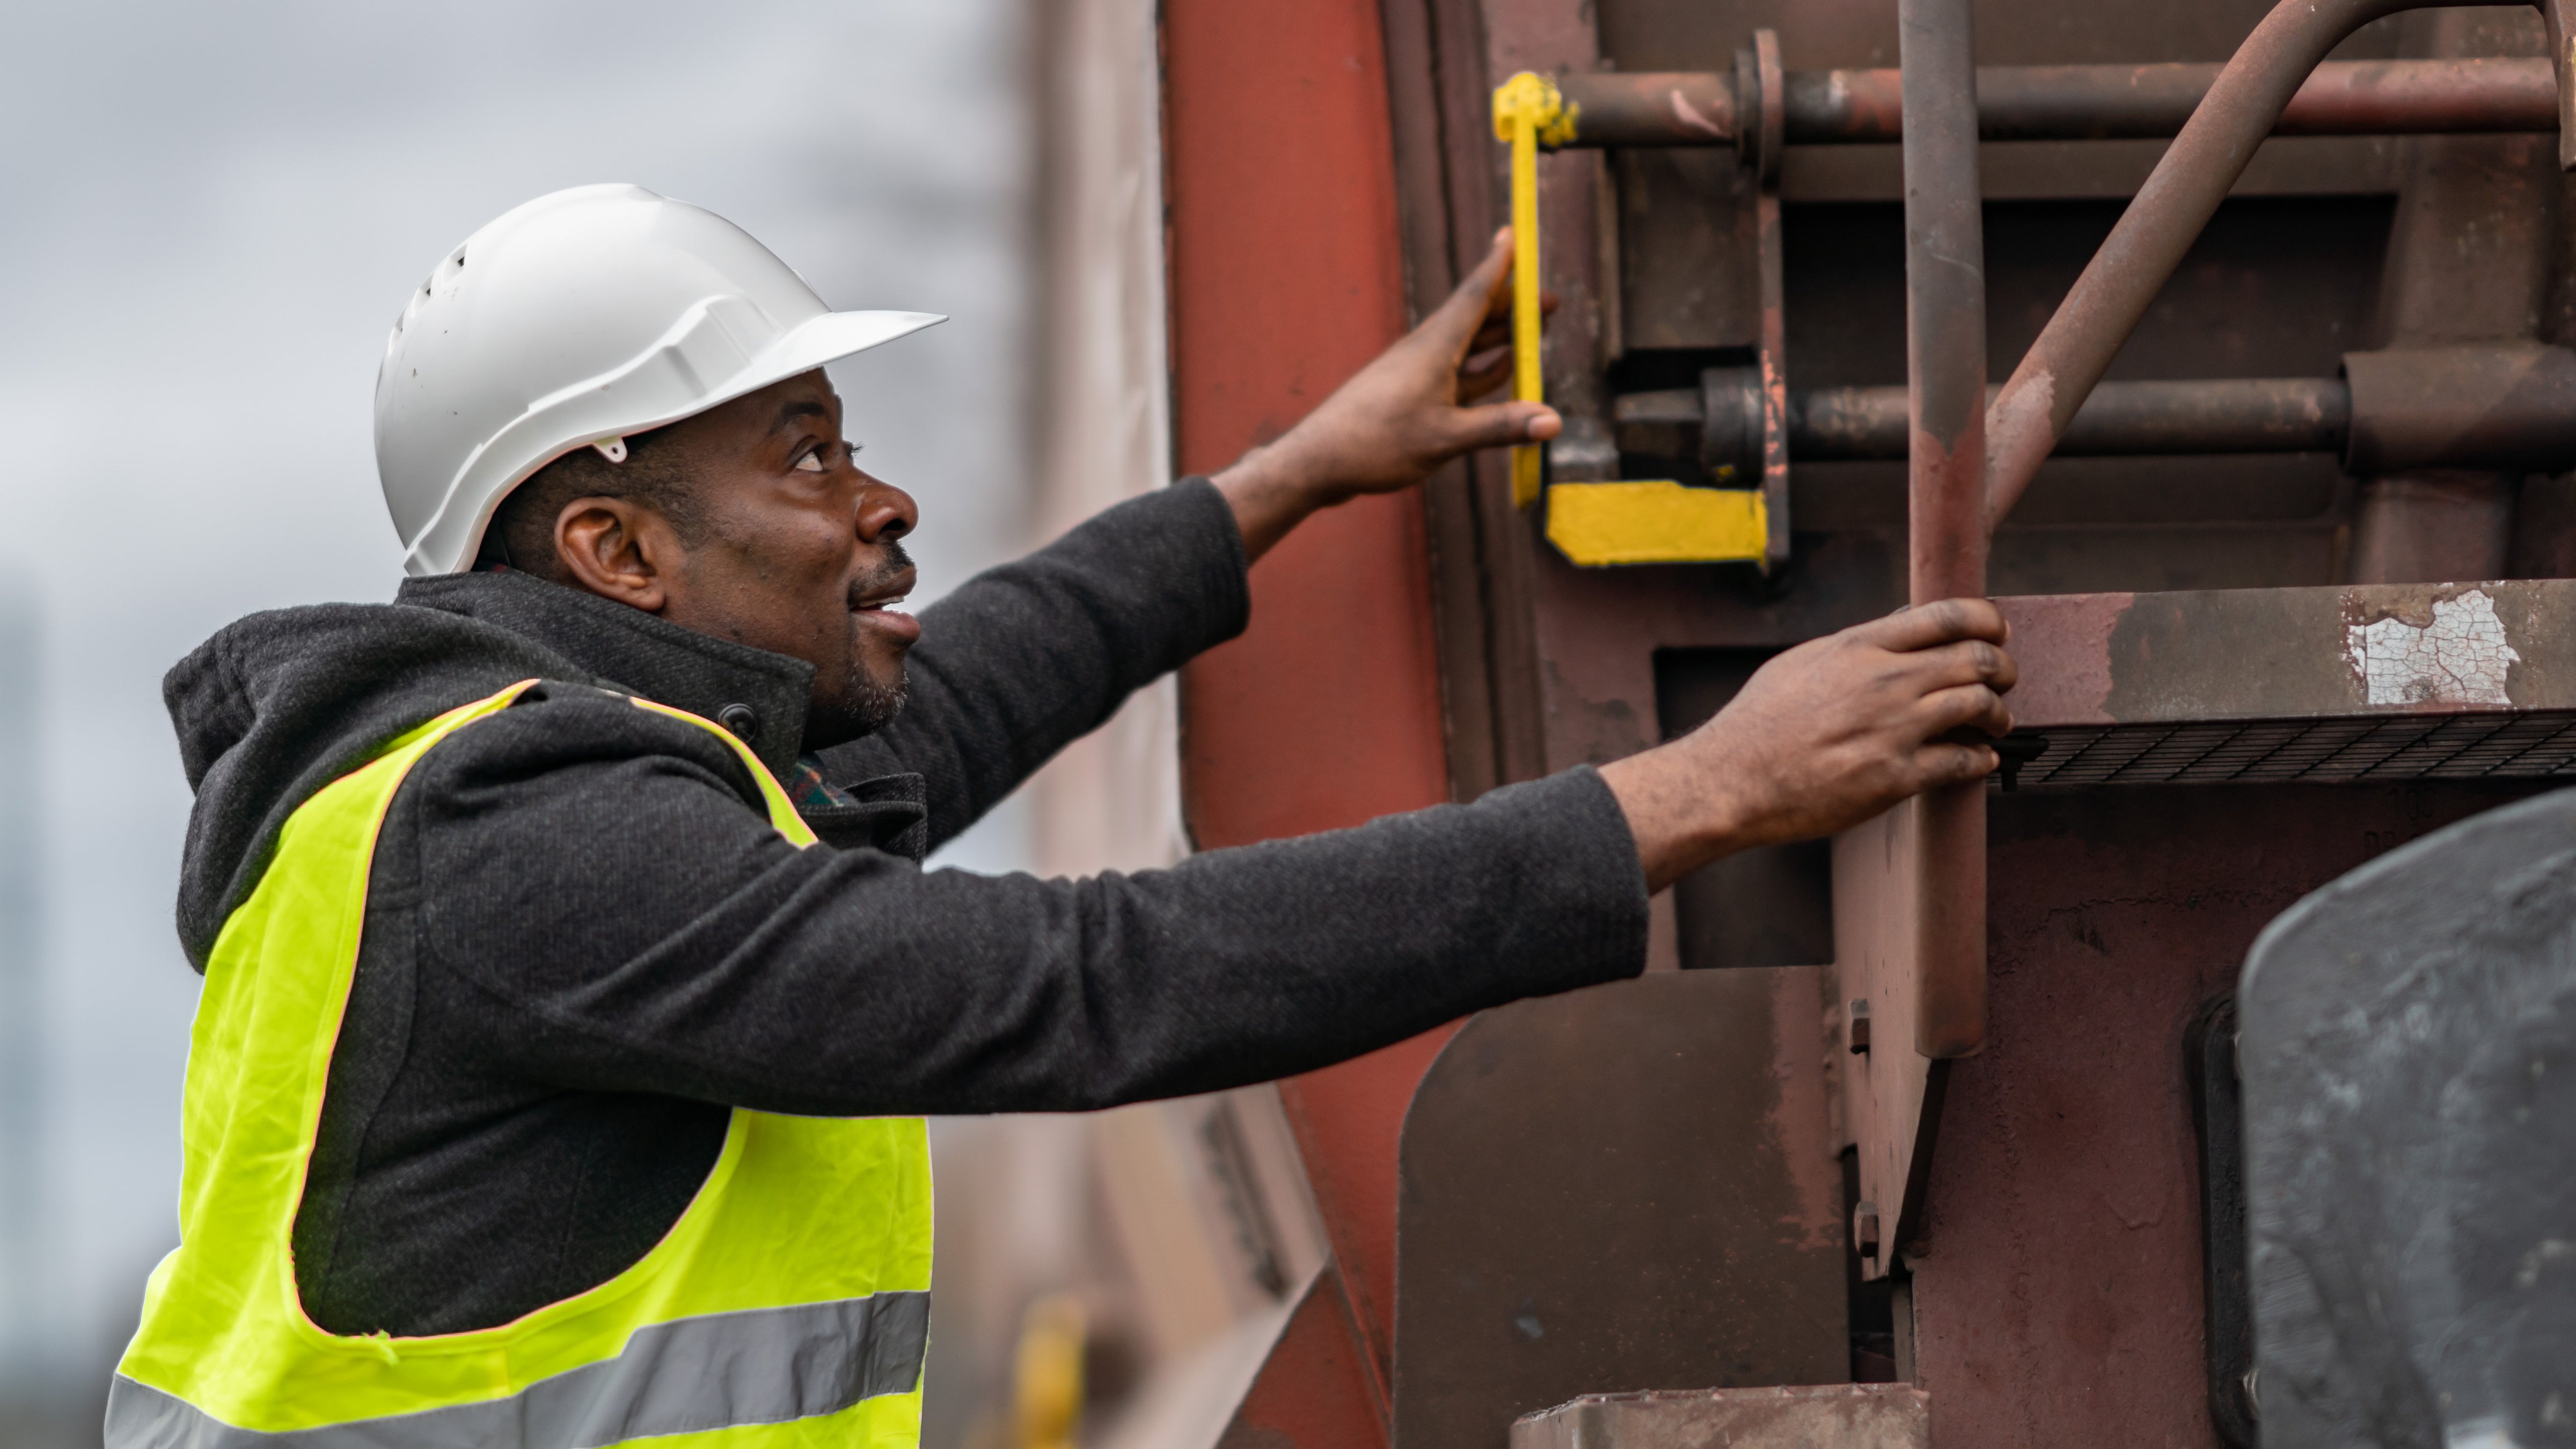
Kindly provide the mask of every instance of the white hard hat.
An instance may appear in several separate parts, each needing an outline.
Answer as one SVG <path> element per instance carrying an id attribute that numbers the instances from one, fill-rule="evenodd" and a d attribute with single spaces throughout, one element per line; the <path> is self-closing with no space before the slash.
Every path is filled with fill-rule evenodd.
<path id="1" fill-rule="evenodd" d="M 800 277 L 747 233 L 709 212 L 628 184 L 602 184 L 563 190 L 525 203 L 484 226 L 437 263 L 393 327 L 375 391 L 375 443 L 383 493 L 414 577 L 470 568 L 492 513 L 514 487 L 555 458 L 588 444 L 622 458 L 622 440 L 946 319 L 912 311 L 832 312 Z"/>

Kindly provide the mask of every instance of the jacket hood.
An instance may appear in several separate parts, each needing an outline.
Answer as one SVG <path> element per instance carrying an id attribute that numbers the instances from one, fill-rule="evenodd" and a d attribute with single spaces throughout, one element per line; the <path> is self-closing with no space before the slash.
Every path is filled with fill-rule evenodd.
<path id="1" fill-rule="evenodd" d="M 321 604 L 249 615 L 218 632 L 169 671 L 162 688 L 195 800 L 184 846 L 177 913 L 179 934 L 192 965 L 202 973 L 221 925 L 257 885 L 287 817 L 330 782 L 363 765 L 398 735 L 442 713 L 532 677 L 641 695 L 712 719 L 732 709 L 730 721 L 775 774 L 791 769 L 801 736 L 812 670 L 801 662 L 691 631 L 605 599 L 515 573 L 497 571 L 409 581 L 390 605 Z"/>

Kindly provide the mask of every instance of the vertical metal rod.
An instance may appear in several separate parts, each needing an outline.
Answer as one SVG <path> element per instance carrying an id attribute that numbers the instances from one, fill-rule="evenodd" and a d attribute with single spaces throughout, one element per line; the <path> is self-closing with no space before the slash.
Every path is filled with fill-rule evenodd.
<path id="1" fill-rule="evenodd" d="M 1764 573 L 1788 563 L 1791 552 L 1785 325 L 1785 295 L 1780 176 L 1785 130 L 1785 72 L 1776 31 L 1764 28 L 1754 31 L 1750 68 L 1757 92 L 1747 120 L 1756 143 L 1752 161 L 1757 188 L 1755 211 L 1761 321 L 1759 361 L 1762 389 L 1762 473 L 1760 483 L 1765 508 Z"/>
<path id="2" fill-rule="evenodd" d="M 1899 0 L 1908 296 L 1910 601 L 1915 604 L 1985 593 L 1988 534 L 1984 506 L 1986 305 L 1971 0 Z M 1982 783 L 1932 792 L 1905 807 L 1917 811 L 1916 1049 L 1934 1059 L 1973 1054 L 1982 1046 L 1985 1022 L 1985 794 Z"/>
<path id="3" fill-rule="evenodd" d="M 1524 401 L 1539 401 L 1543 394 L 1540 313 L 1540 238 L 1536 160 L 1538 128 L 1535 117 L 1524 108 L 1510 119 L 1511 174 L 1510 197 L 1514 253 L 1514 292 L 1515 398 Z M 1525 509 L 1537 502 L 1543 476 L 1541 444 L 1522 444 L 1510 450 L 1514 505 Z"/>

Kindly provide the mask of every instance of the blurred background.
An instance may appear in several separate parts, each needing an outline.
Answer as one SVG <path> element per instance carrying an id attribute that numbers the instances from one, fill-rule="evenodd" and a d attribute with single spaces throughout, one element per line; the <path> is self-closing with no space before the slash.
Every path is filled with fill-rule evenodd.
<path id="1" fill-rule="evenodd" d="M 169 924 L 188 797 L 157 691 L 163 670 L 219 626 L 253 609 L 391 596 L 400 564 L 374 482 L 369 401 L 387 327 L 418 276 L 458 240 L 515 203 L 569 184 L 622 179 L 709 207 L 761 237 L 836 306 L 932 309 L 953 321 L 832 369 L 870 467 L 920 498 L 921 602 L 1167 475 L 1153 6 L 1149 0 L 736 0 L 720 7 L 663 0 L 454 0 L 439 7 L 102 0 L 71 7 L 10 0 L 0 73 L 0 651 L 0 1447 L 88 1446 L 148 1268 L 174 1244 L 178 1092 L 196 986 Z M 933 1449 L 1203 1443 L 1288 1295 L 1321 1260 L 1320 1238 L 1274 1094 L 1265 1089 L 1083 1118 L 955 1119 L 934 1124 L 941 1235 L 926 1443 Z M 1169 687 L 1140 699 L 932 863 L 939 868 L 1072 874 L 1166 864 L 1181 852 Z"/>

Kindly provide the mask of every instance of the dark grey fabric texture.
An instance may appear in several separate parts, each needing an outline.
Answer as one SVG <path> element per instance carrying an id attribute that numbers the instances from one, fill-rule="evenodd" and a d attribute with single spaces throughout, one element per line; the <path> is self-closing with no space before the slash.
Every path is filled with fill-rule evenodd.
<path id="1" fill-rule="evenodd" d="M 225 630 L 173 671 L 165 687 L 197 802 L 181 879 L 180 934 L 200 968 L 223 919 L 251 889 L 291 809 L 411 725 L 533 675 L 547 682 L 428 753 L 396 794 L 378 842 L 362 945 L 293 1245 L 306 1312 L 335 1333 L 437 1334 L 495 1325 L 614 1277 L 668 1231 L 715 1160 L 732 1107 L 830 1116 L 1077 1110 L 1258 1082 L 1343 1060 L 1484 1007 L 1633 974 L 1643 965 L 1644 885 L 1617 801 L 1589 769 L 1345 831 L 1200 854 L 1169 870 L 1053 881 L 921 870 L 916 856 L 963 829 L 1134 690 L 1244 627 L 1250 605 L 1240 540 L 1223 497 L 1200 479 L 1105 512 L 1031 558 L 981 575 L 923 613 L 907 710 L 880 733 L 821 751 L 825 776 L 853 801 L 813 821 L 834 847 L 796 851 L 770 828 L 755 781 L 721 739 L 621 698 L 637 694 L 711 718 L 741 704 L 754 753 L 783 775 L 801 747 L 808 667 L 515 573 L 411 581 L 391 606 L 328 606 L 257 615 Z"/>

